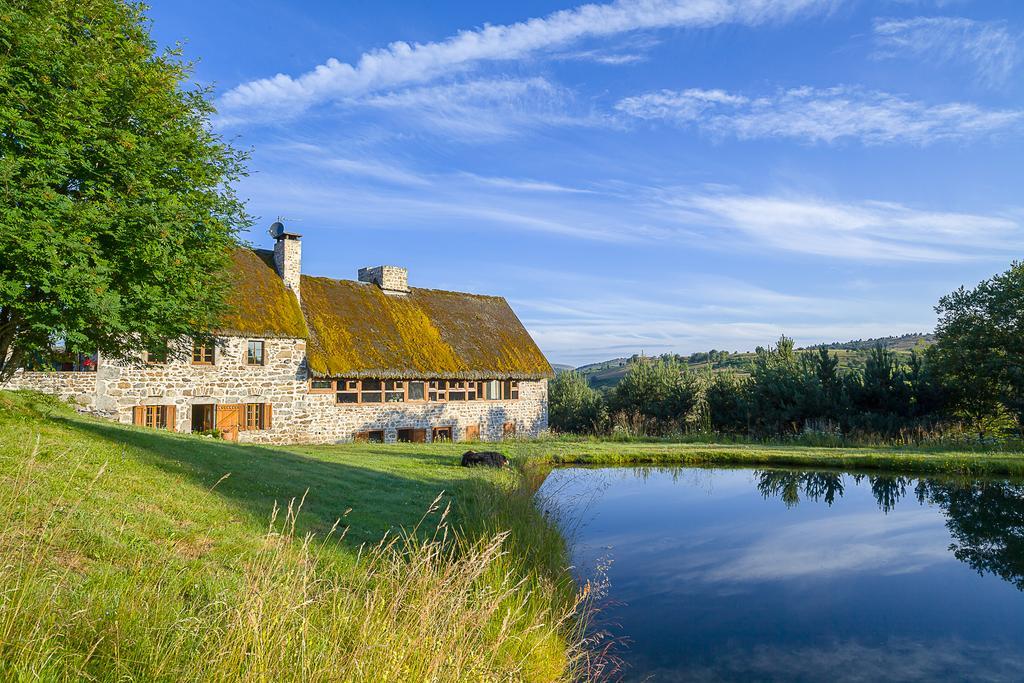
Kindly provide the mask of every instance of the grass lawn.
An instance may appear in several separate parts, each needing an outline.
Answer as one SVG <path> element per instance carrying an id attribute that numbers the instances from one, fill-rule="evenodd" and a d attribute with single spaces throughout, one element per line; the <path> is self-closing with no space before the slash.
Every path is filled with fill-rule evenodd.
<path id="1" fill-rule="evenodd" d="M 460 468 L 460 447 L 254 447 L 115 424 L 79 415 L 52 399 L 25 392 L 0 392 L 0 623 L 0 680 L 419 680 L 559 680 L 578 673 L 576 627 L 570 618 L 577 592 L 565 571 L 565 548 L 556 528 L 538 513 L 517 472 Z M 303 503 L 294 519 L 286 514 L 291 500 Z M 271 531 L 274 505 L 283 509 Z"/>
<path id="2" fill-rule="evenodd" d="M 0 679 L 96 680 L 555 680 L 592 675 L 602 662 L 589 657 L 578 619 L 577 593 L 566 570 L 567 552 L 557 529 L 533 506 L 531 487 L 548 467 L 562 463 L 623 464 L 799 465 L 941 473 L 1024 474 L 1024 456 L 879 449 L 839 449 L 553 439 L 488 445 L 508 454 L 518 466 L 502 472 L 458 466 L 465 444 L 429 444 L 254 447 L 115 424 L 79 415 L 52 399 L 25 392 L 0 394 Z M 301 513 L 287 515 L 288 501 L 301 501 Z M 272 526 L 274 506 L 282 509 Z"/>

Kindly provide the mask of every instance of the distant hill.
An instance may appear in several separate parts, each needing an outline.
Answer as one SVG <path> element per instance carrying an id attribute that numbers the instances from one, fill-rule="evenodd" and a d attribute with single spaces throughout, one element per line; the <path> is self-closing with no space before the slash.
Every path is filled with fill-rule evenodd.
<path id="1" fill-rule="evenodd" d="M 894 336 L 874 339 L 858 340 L 817 345 L 806 347 L 813 350 L 820 348 L 854 350 L 870 350 L 879 344 L 888 349 L 896 351 L 909 351 L 915 348 L 925 347 L 934 343 L 936 335 L 929 333 L 914 333 L 898 336 Z"/>
<path id="2" fill-rule="evenodd" d="M 575 369 L 573 366 L 564 364 L 552 364 L 552 368 L 556 375 L 565 372 L 570 371 Z"/>
<path id="3" fill-rule="evenodd" d="M 855 340 L 810 346 L 799 350 L 816 350 L 824 347 L 838 357 L 841 369 L 863 369 L 869 350 L 880 345 L 900 355 L 910 356 L 911 350 L 924 348 L 934 343 L 935 337 L 929 333 L 917 333 L 889 337 Z M 686 362 L 693 371 L 706 371 L 709 367 L 714 372 L 725 370 L 745 372 L 755 356 L 755 352 L 732 352 L 712 350 L 683 356 L 675 356 L 680 362 Z M 640 356 L 610 359 L 577 367 L 576 371 L 585 376 L 594 388 L 610 388 L 615 386 L 626 373 L 630 361 Z M 660 357 L 649 357 L 648 360 L 656 360 Z M 564 371 L 556 368 L 556 372 Z"/>

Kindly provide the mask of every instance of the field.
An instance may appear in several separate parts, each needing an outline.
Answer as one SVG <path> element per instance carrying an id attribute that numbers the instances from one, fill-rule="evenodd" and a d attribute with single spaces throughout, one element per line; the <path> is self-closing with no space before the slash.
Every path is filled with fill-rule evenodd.
<path id="1" fill-rule="evenodd" d="M 517 473 L 470 470 L 458 466 L 457 448 L 256 448 L 203 438 L 121 426 L 81 416 L 40 395 L 0 392 L 0 641 L 0 680 L 485 680 L 489 679 L 558 680 L 579 671 L 572 645 L 578 640 L 568 619 L 577 591 L 564 571 L 564 546 L 557 530 L 537 512 Z"/>
<path id="2" fill-rule="evenodd" d="M 557 529 L 533 505 L 532 491 L 549 466 L 568 463 L 611 464 L 794 465 L 980 474 L 1024 474 L 1021 455 L 636 442 L 624 443 L 561 439 L 495 444 L 516 463 L 509 471 L 467 470 L 457 464 L 466 444 L 256 447 L 112 424 L 77 414 L 56 401 L 35 394 L 0 392 L 0 647 L 0 680 L 526 680 L 543 681 L 596 676 L 604 663 L 584 637 L 580 619 L 586 609 L 568 575 L 566 547 Z"/>

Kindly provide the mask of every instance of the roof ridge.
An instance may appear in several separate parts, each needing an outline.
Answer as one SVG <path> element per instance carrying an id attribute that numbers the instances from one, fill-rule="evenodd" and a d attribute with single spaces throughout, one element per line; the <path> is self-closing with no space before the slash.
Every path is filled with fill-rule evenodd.
<path id="1" fill-rule="evenodd" d="M 505 297 L 501 295 L 484 294 L 446 289 L 410 286 L 410 292 L 414 291 L 431 292 L 438 292 L 485 299 L 493 299 L 506 301 Z M 326 281 L 345 284 L 349 284 L 362 287 L 365 286 L 376 286 L 371 283 L 364 282 L 347 278 L 334 278 L 327 276 L 314 275 L 303 273 L 300 277 L 307 278 L 313 278 Z"/>

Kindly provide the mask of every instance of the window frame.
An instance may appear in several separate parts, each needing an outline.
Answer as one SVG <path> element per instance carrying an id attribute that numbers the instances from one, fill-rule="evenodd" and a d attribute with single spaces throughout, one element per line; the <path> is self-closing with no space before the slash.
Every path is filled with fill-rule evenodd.
<path id="1" fill-rule="evenodd" d="M 353 436 L 353 441 L 359 443 L 376 443 L 381 444 L 386 443 L 386 437 L 384 429 L 374 429 L 355 432 Z M 379 434 L 379 439 L 375 436 Z"/>
<path id="2" fill-rule="evenodd" d="M 336 380 L 320 378 L 310 377 L 308 383 L 308 393 L 315 394 L 330 394 L 336 392 Z M 319 388 L 313 386 L 314 382 L 327 382 L 329 386 L 325 388 L 321 387 Z"/>
<path id="3" fill-rule="evenodd" d="M 243 413 L 241 417 L 242 424 L 241 429 L 245 431 L 261 431 L 266 429 L 266 403 L 244 403 Z M 251 413 L 255 414 L 255 420 L 250 420 Z"/>
<path id="4" fill-rule="evenodd" d="M 265 340 L 259 339 L 249 339 L 247 342 L 245 356 L 245 365 L 248 367 L 262 367 L 266 365 L 266 345 Z M 251 352 L 254 344 L 258 344 L 260 352 L 259 357 L 259 362 L 252 362 L 252 356 Z"/>
<path id="5" fill-rule="evenodd" d="M 168 421 L 169 415 L 168 406 L 164 405 L 144 405 L 144 417 L 143 426 L 154 429 L 168 429 Z"/>
<path id="6" fill-rule="evenodd" d="M 192 365 L 205 366 L 214 366 L 216 363 L 216 345 L 212 343 L 208 344 L 193 342 L 192 357 Z M 205 360 L 208 351 L 209 360 Z M 202 358 L 197 360 L 197 354 Z"/>

